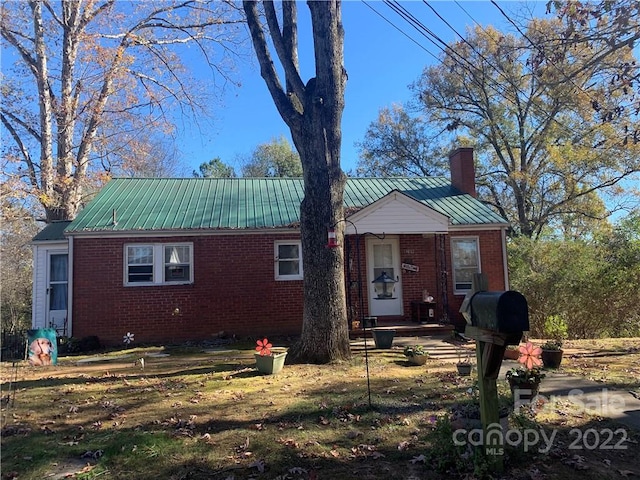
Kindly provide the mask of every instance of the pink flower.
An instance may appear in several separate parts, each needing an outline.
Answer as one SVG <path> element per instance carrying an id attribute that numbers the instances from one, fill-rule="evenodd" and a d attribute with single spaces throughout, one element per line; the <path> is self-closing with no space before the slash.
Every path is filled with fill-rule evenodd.
<path id="1" fill-rule="evenodd" d="M 259 352 L 261 356 L 267 356 L 271 355 L 271 351 L 272 345 L 266 337 L 264 339 L 260 340 L 257 341 L 257 346 L 255 350 Z"/>
<path id="2" fill-rule="evenodd" d="M 539 347 L 535 347 L 531 342 L 527 342 L 526 345 L 520 346 L 519 349 L 520 355 L 518 359 L 518 362 L 524 365 L 527 369 L 531 370 L 535 367 L 539 367 L 543 365 L 540 357 L 543 350 Z"/>

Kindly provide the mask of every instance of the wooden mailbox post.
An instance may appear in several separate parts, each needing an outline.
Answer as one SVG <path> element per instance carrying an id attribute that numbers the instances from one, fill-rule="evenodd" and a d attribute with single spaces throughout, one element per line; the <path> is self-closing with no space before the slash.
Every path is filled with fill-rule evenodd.
<path id="1" fill-rule="evenodd" d="M 516 345 L 520 343 L 524 331 L 529 331 L 528 306 L 523 295 L 515 291 L 489 292 L 487 278 L 482 274 L 476 274 L 473 279 L 472 291 L 468 293 L 460 309 L 467 322 L 465 334 L 476 341 L 476 349 L 481 421 L 483 426 L 483 438 L 486 455 L 493 472 L 501 472 L 503 468 L 502 445 L 490 444 L 496 435 L 488 435 L 492 429 L 500 425 L 497 386 L 497 379 L 507 345 Z M 503 435 L 498 437 L 504 439 Z"/>

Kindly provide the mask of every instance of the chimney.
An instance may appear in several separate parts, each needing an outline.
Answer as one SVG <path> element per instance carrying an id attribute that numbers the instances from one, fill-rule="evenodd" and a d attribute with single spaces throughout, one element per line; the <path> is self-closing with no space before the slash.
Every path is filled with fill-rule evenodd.
<path id="1" fill-rule="evenodd" d="M 475 171 L 473 148 L 458 148 L 449 154 L 449 158 L 451 174 L 451 185 L 465 193 L 467 193 L 476 198 Z"/>

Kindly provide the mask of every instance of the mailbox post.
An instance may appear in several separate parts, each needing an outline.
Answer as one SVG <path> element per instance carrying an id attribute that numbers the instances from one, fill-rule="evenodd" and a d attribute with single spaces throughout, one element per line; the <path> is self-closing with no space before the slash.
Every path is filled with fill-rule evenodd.
<path id="1" fill-rule="evenodd" d="M 494 471 L 499 472 L 503 471 L 502 451 L 495 449 L 486 441 L 497 437 L 488 435 L 490 425 L 500 426 L 497 387 L 497 379 L 507 345 L 519 345 L 524 331 L 529 331 L 528 306 L 525 297 L 517 291 L 487 292 L 487 279 L 481 274 L 474 277 L 472 292 L 467 295 L 460 310 L 467 321 L 465 334 L 476 340 L 476 349 L 481 418 L 484 432 L 485 453 Z"/>

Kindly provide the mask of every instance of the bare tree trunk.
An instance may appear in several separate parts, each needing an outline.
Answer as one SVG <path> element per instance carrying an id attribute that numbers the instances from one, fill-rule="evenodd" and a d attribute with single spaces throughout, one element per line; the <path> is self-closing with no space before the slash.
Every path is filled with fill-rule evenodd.
<path id="1" fill-rule="evenodd" d="M 261 74 L 283 119 L 289 127 L 302 162 L 305 194 L 301 207 L 301 230 L 304 271 L 304 312 L 301 338 L 291 349 L 288 358 L 297 362 L 325 363 L 350 357 L 344 278 L 344 259 L 342 249 L 326 249 L 327 231 L 333 225 L 341 238 L 343 230 L 343 195 L 346 178 L 340 167 L 341 129 L 346 73 L 343 67 L 343 34 L 339 1 L 308 2 L 312 20 L 316 67 L 316 76 L 304 84 L 299 76 L 297 50 L 296 3 L 289 1 L 283 2 L 283 29 L 279 27 L 273 3 L 264 1 L 265 12 L 273 45 L 285 72 L 286 82 L 280 82 L 267 46 L 264 29 L 260 23 L 256 1 L 244 1 L 244 7 L 254 46 L 261 68 Z M 287 86 L 287 92 L 282 88 L 283 83 Z"/>

